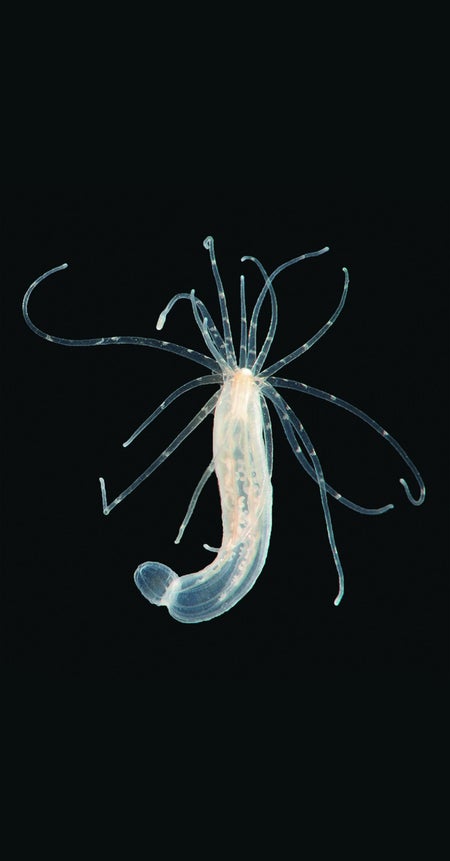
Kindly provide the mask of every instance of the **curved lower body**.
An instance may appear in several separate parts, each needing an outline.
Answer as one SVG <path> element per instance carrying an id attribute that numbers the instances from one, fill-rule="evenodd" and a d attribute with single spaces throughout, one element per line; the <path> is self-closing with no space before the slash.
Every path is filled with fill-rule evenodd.
<path id="1" fill-rule="evenodd" d="M 146 562 L 139 565 L 134 574 L 135 583 L 145 598 L 155 605 L 167 607 L 172 617 L 181 622 L 188 623 L 195 623 L 212 619 L 226 612 L 245 596 L 254 584 L 264 566 L 269 544 L 271 529 L 271 510 L 262 519 L 264 528 L 259 530 L 257 538 L 247 535 L 241 542 L 230 547 L 221 548 L 215 560 L 204 569 L 196 573 L 179 576 L 170 567 L 158 562 Z"/>

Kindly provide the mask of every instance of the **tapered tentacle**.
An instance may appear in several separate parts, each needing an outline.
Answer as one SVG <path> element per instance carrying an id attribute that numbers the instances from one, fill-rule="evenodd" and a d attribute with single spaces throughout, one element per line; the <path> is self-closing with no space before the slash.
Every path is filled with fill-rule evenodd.
<path id="1" fill-rule="evenodd" d="M 32 283 L 25 294 L 22 305 L 23 315 L 26 323 L 33 332 L 42 338 L 50 342 L 65 346 L 83 347 L 98 346 L 123 345 L 144 346 L 171 352 L 207 367 L 213 371 L 219 370 L 217 361 L 194 350 L 172 343 L 155 339 L 135 336 L 116 336 L 87 339 L 73 339 L 63 338 L 51 335 L 40 329 L 31 321 L 28 311 L 28 305 L 30 297 L 36 286 L 49 276 L 66 268 L 68 264 L 65 263 L 46 272 Z"/>
<path id="2" fill-rule="evenodd" d="M 288 418 L 286 418 L 280 406 L 275 405 L 279 417 L 284 431 L 293 452 L 300 464 L 310 477 L 317 483 L 317 475 L 314 469 L 311 467 L 298 444 L 297 437 L 300 438 L 300 421 L 294 412 L 290 410 Z M 325 486 L 327 493 L 339 502 L 355 512 L 366 515 L 380 515 L 394 508 L 394 505 L 390 503 L 378 508 L 368 508 L 353 502 L 338 492 L 329 484 L 325 481 Z"/>
<path id="3" fill-rule="evenodd" d="M 181 432 L 177 436 L 172 442 L 150 466 L 127 488 L 116 497 L 112 502 L 108 503 L 106 497 L 105 481 L 101 476 L 99 480 L 101 488 L 103 509 L 103 513 L 107 515 L 132 492 L 162 464 L 176 449 L 203 421 L 214 409 L 220 396 L 220 391 L 214 394 Z"/>
<path id="4" fill-rule="evenodd" d="M 227 364 L 231 367 L 236 368 L 237 366 L 228 311 L 224 289 L 217 265 L 215 254 L 214 243 L 213 237 L 209 236 L 204 239 L 203 246 L 208 250 L 212 269 L 217 289 L 223 325 Z"/>
<path id="5" fill-rule="evenodd" d="M 209 478 L 214 472 L 214 460 L 211 461 L 201 477 L 194 491 L 191 499 L 189 503 L 187 511 L 179 528 L 179 530 L 174 542 L 176 544 L 180 543 L 181 539 L 188 524 L 191 518 L 200 495 Z"/>
<path id="6" fill-rule="evenodd" d="M 272 377 L 270 383 L 277 388 L 286 388 L 298 391 L 304 394 L 308 394 L 338 406 L 348 411 L 362 420 L 389 442 L 389 443 L 401 457 L 411 470 L 416 480 L 419 487 L 419 495 L 417 499 L 413 496 L 406 481 L 402 478 L 400 480 L 408 499 L 413 505 L 418 506 L 422 504 L 425 498 L 426 492 L 424 483 L 419 471 L 400 444 L 377 422 L 361 410 L 343 399 L 316 388 L 310 386 L 304 383 L 277 377 Z"/>
<path id="7" fill-rule="evenodd" d="M 263 366 L 272 343 L 277 324 L 278 316 L 276 296 L 273 287 L 273 282 L 275 278 L 280 272 L 301 261 L 308 258 L 319 256 L 328 251 L 330 247 L 326 246 L 318 251 L 303 254 L 290 260 L 276 268 L 273 273 L 269 276 L 261 263 L 257 258 L 247 255 L 241 258 L 241 261 L 252 260 L 258 267 L 266 280 L 257 300 L 252 316 L 249 335 L 249 357 L 248 366 L 252 368 L 253 373 L 257 374 Z M 272 306 L 272 317 L 268 333 L 260 353 L 256 360 L 256 350 L 257 324 L 260 311 L 267 292 L 270 291 Z"/>
<path id="8" fill-rule="evenodd" d="M 202 301 L 195 296 L 195 291 L 191 289 L 190 293 L 181 293 L 174 295 L 167 305 L 159 315 L 156 327 L 158 331 L 162 330 L 165 324 L 167 316 L 175 304 L 181 299 L 188 299 L 191 303 L 193 314 L 198 327 L 203 335 L 203 320 L 206 319 L 209 336 L 214 345 L 214 356 L 218 355 L 221 359 L 226 360 L 226 351 L 224 342 L 208 310 Z"/>
<path id="9" fill-rule="evenodd" d="M 241 263 L 249 259 L 256 264 L 263 276 L 264 280 L 264 285 L 259 295 L 254 308 L 250 324 L 247 365 L 255 375 L 258 373 L 257 364 L 260 369 L 262 365 L 272 342 L 277 325 L 278 317 L 278 313 L 277 302 L 271 279 L 260 261 L 255 257 L 248 255 L 241 258 Z M 257 361 L 257 327 L 259 315 L 264 299 L 269 290 L 270 294 L 272 309 L 271 319 L 267 335 Z M 263 355 L 263 361 L 260 362 L 261 355 Z"/>
<path id="10" fill-rule="evenodd" d="M 319 329 L 317 333 L 300 347 L 293 351 L 285 357 L 272 365 L 268 368 L 264 369 L 263 376 L 267 379 L 279 370 L 297 358 L 312 347 L 328 330 L 336 320 L 341 312 L 347 296 L 349 281 L 349 277 L 348 270 L 344 267 L 343 269 L 345 277 L 343 291 L 338 307 L 328 321 Z"/>
<path id="11" fill-rule="evenodd" d="M 272 477 L 273 465 L 273 441 L 272 426 L 269 411 L 263 396 L 261 399 L 261 406 L 263 417 L 263 427 L 264 439 L 267 456 L 267 460 L 269 477 Z"/>
<path id="12" fill-rule="evenodd" d="M 321 464 L 310 438 L 303 425 L 299 422 L 298 433 L 302 443 L 310 458 L 316 474 L 325 520 L 328 538 L 338 575 L 339 583 L 338 593 L 334 601 L 336 606 L 341 602 L 344 592 L 344 575 L 335 540 L 334 535 L 327 497 L 326 485 Z M 266 383 L 264 387 L 264 393 L 266 397 L 270 398 L 278 412 L 280 411 L 283 417 L 287 419 L 292 415 L 294 415 L 292 410 L 277 391 L 270 384 Z"/>
<path id="13" fill-rule="evenodd" d="M 133 433 L 123 444 L 123 447 L 127 447 L 145 429 L 175 400 L 180 396 L 200 386 L 212 384 L 220 384 L 222 377 L 218 374 L 210 374 L 212 375 L 197 378 L 186 383 L 171 393 L 159 406 Z"/>
<path id="14" fill-rule="evenodd" d="M 239 366 L 242 368 L 247 366 L 247 317 L 245 291 L 245 280 L 243 274 L 240 277 L 240 304 L 241 320 L 240 341 Z"/>

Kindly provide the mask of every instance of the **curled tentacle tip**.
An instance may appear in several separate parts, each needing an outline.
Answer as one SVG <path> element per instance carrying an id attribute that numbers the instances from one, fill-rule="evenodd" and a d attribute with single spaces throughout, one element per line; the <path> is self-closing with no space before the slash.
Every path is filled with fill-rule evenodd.
<path id="1" fill-rule="evenodd" d="M 424 501 L 426 492 L 425 487 L 421 483 L 420 488 L 419 496 L 416 500 L 413 496 L 405 479 L 401 478 L 399 480 L 404 489 L 406 495 L 410 503 L 416 506 L 421 505 Z"/>
<path id="2" fill-rule="evenodd" d="M 209 249 L 210 248 L 212 243 L 213 243 L 213 237 L 211 236 L 207 236 L 203 242 L 203 246 L 207 249 Z"/>

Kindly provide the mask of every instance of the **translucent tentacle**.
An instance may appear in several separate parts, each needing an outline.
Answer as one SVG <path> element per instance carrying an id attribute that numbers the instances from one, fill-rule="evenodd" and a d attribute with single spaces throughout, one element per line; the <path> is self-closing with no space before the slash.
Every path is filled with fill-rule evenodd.
<path id="1" fill-rule="evenodd" d="M 406 481 L 402 477 L 400 480 L 408 499 L 413 505 L 418 506 L 422 504 L 425 498 L 426 492 L 425 486 L 419 471 L 400 444 L 377 422 L 361 410 L 343 399 L 330 394 L 326 392 L 310 386 L 304 383 L 277 377 L 271 377 L 271 384 L 277 388 L 286 388 L 290 389 L 314 396 L 345 409 L 362 420 L 388 441 L 390 445 L 394 448 L 411 470 L 416 480 L 419 487 L 419 495 L 417 499 L 413 496 Z"/>
<path id="2" fill-rule="evenodd" d="M 210 477 L 214 472 L 214 460 L 212 460 L 202 475 L 194 491 L 191 499 L 189 503 L 187 511 L 179 528 L 177 536 L 174 543 L 176 544 L 180 543 L 182 537 L 195 509 L 199 497 L 205 485 Z M 205 548 L 209 550 L 209 546 Z"/>
<path id="3" fill-rule="evenodd" d="M 218 400 L 220 395 L 220 391 L 214 394 L 181 432 L 177 436 L 172 442 L 150 466 L 127 488 L 116 497 L 112 502 L 108 503 L 106 497 L 105 481 L 101 476 L 99 480 L 101 488 L 103 509 L 103 513 L 107 515 L 132 492 L 162 464 L 176 449 L 203 421 L 214 409 Z"/>
<path id="4" fill-rule="evenodd" d="M 345 276 L 343 291 L 338 307 L 326 324 L 319 329 L 317 333 L 300 347 L 293 351 L 285 357 L 264 370 L 263 375 L 266 379 L 270 377 L 281 368 L 285 366 L 297 358 L 309 349 L 324 335 L 337 319 L 342 310 L 347 296 L 349 281 L 349 277 L 348 270 L 344 267 L 343 269 Z"/>
<path id="5" fill-rule="evenodd" d="M 252 372 L 256 375 L 259 373 L 265 362 L 274 338 L 278 321 L 278 305 L 276 295 L 273 286 L 273 279 L 281 271 L 291 265 L 309 257 L 319 256 L 330 249 L 326 247 L 317 252 L 307 253 L 284 264 L 277 268 L 270 277 L 261 262 L 256 258 L 252 256 L 244 256 L 241 260 L 252 260 L 258 267 L 265 280 L 264 286 L 258 298 L 253 314 L 251 324 L 251 337 L 250 341 L 251 345 L 249 352 L 249 366 L 252 366 Z M 268 332 L 262 347 L 256 359 L 256 352 L 257 321 L 263 301 L 267 293 L 269 290 L 272 307 L 272 314 Z"/>
<path id="6" fill-rule="evenodd" d="M 213 237 L 209 236 L 203 241 L 204 248 L 208 250 L 213 274 L 216 284 L 218 295 L 222 319 L 226 352 L 226 358 L 227 362 L 231 367 L 236 368 L 237 366 L 229 318 L 225 294 L 222 282 L 217 265 L 215 254 L 214 243 Z"/>
<path id="7" fill-rule="evenodd" d="M 339 583 L 338 593 L 334 601 L 336 607 L 342 599 L 344 592 L 344 575 L 335 540 L 334 535 L 327 497 L 326 485 L 321 464 L 313 445 L 303 425 L 299 421 L 298 433 L 302 443 L 310 458 L 315 471 L 319 488 L 329 542 L 338 575 Z M 275 407 L 279 406 L 283 416 L 287 419 L 293 413 L 289 406 L 275 389 L 271 385 L 267 384 L 264 388 L 265 395 L 274 403 Z"/>
<path id="8" fill-rule="evenodd" d="M 250 255 L 246 255 L 241 258 L 241 262 L 249 260 L 256 264 L 263 276 L 264 280 L 264 285 L 255 304 L 250 324 L 248 352 L 248 364 L 255 376 L 263 363 L 272 342 L 277 325 L 278 317 L 278 313 L 277 302 L 271 279 L 262 264 L 256 257 Z M 259 315 L 262 304 L 269 290 L 272 307 L 271 319 L 268 332 L 257 360 L 257 327 Z M 260 362 L 261 353 L 264 360 Z"/>
<path id="9" fill-rule="evenodd" d="M 264 427 L 263 425 L 264 439 L 267 455 L 267 460 L 269 477 L 272 477 L 273 465 L 273 441 L 272 426 L 269 411 L 263 396 L 261 399 L 261 406 L 263 415 Z"/>
<path id="10" fill-rule="evenodd" d="M 310 252 L 294 258 L 276 268 L 273 273 L 269 276 L 259 260 L 257 258 L 248 255 L 241 258 L 241 261 L 252 260 L 259 268 L 265 279 L 265 283 L 256 302 L 251 321 L 249 341 L 249 364 L 255 374 L 259 373 L 267 357 L 276 329 L 278 316 L 277 311 L 277 305 L 275 293 L 273 289 L 273 281 L 278 274 L 285 269 L 307 258 L 319 256 L 328 251 L 329 247 L 327 246 L 316 252 Z M 263 346 L 259 354 L 257 361 L 255 363 L 256 352 L 257 323 L 261 307 L 268 290 L 270 291 L 272 304 L 272 317 L 270 327 Z"/>
<path id="11" fill-rule="evenodd" d="M 203 319 L 207 320 L 209 334 L 215 347 L 214 356 L 218 353 L 226 361 L 226 351 L 224 342 L 208 310 L 202 301 L 195 296 L 195 291 L 191 289 L 190 293 L 181 293 L 174 295 L 167 305 L 160 314 L 156 326 L 157 330 L 161 331 L 166 321 L 167 316 L 175 304 L 181 299 L 188 299 L 191 303 L 193 314 L 198 327 L 203 335 Z"/>
<path id="12" fill-rule="evenodd" d="M 197 378 L 188 382 L 172 392 L 142 424 L 133 433 L 123 444 L 123 447 L 126 447 L 132 443 L 136 437 L 154 421 L 169 405 L 181 395 L 190 391 L 197 387 L 210 384 L 220 384 L 222 380 L 222 376 L 218 374 L 210 374 L 212 375 Z"/>
<path id="13" fill-rule="evenodd" d="M 144 346 L 174 353 L 206 367 L 213 371 L 219 370 L 218 363 L 213 359 L 194 350 L 170 342 L 134 336 L 116 336 L 86 339 L 73 339 L 63 338 L 51 335 L 38 328 L 30 319 L 28 311 L 28 304 L 30 296 L 37 285 L 50 275 L 67 268 L 67 264 L 65 263 L 48 271 L 35 280 L 30 286 L 25 294 L 22 305 L 23 315 L 26 323 L 33 332 L 42 338 L 50 342 L 65 346 L 84 347 L 96 346 L 123 345 Z"/>
<path id="14" fill-rule="evenodd" d="M 247 366 L 247 346 L 248 348 L 247 339 L 248 335 L 247 330 L 247 318 L 245 292 L 245 280 L 243 274 L 240 277 L 240 303 L 241 321 L 240 342 L 239 365 L 242 368 Z"/>
<path id="15" fill-rule="evenodd" d="M 298 445 L 296 435 L 300 437 L 299 429 L 300 421 L 294 412 L 290 410 L 288 418 L 285 418 L 282 408 L 278 404 L 274 404 L 276 410 L 281 422 L 286 436 L 293 452 L 300 464 L 310 477 L 317 483 L 317 476 L 315 471 L 310 465 Z M 394 508 L 394 504 L 388 504 L 378 508 L 368 508 L 355 503 L 350 500 L 337 491 L 329 484 L 325 481 L 325 486 L 327 493 L 339 502 L 355 512 L 366 515 L 380 515 Z"/>

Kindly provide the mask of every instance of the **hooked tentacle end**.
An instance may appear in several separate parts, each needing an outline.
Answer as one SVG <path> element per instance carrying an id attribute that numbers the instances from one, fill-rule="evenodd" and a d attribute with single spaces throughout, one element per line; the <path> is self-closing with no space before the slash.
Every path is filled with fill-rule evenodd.
<path id="1" fill-rule="evenodd" d="M 419 506 L 425 501 L 426 490 L 424 485 L 420 483 L 420 491 L 418 499 L 414 498 L 405 479 L 401 478 L 399 480 L 404 489 L 406 495 L 410 503 L 415 506 Z"/>

